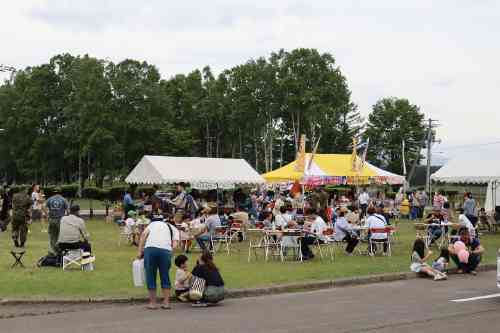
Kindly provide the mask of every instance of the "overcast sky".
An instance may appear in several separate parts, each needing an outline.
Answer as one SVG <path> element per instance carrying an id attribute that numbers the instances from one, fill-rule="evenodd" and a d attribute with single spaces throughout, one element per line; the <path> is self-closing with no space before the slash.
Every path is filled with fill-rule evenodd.
<path id="1" fill-rule="evenodd" d="M 82 1 L 48 0 L 3 1 L 0 10 L 0 32 L 1 40 L 0 63 L 20 68 L 40 64 L 59 53 L 86 54 L 115 61 L 131 58 L 147 61 L 158 66 L 163 76 L 167 78 L 177 73 L 185 73 L 207 65 L 218 71 L 283 48 L 290 50 L 299 47 L 316 48 L 321 52 L 331 52 L 348 80 L 352 95 L 362 114 L 366 116 L 377 99 L 387 96 L 405 97 L 420 106 L 425 115 L 440 121 L 439 136 L 444 142 L 438 150 L 470 143 L 486 143 L 500 141 L 500 113 L 498 100 L 500 93 L 500 0 L 317 0 L 311 1 L 251 0 L 174 1 L 162 0 L 92 0 Z M 500 145 L 489 145 L 487 149 L 500 150 Z M 455 153 L 461 149 L 455 148 L 448 151 Z"/>

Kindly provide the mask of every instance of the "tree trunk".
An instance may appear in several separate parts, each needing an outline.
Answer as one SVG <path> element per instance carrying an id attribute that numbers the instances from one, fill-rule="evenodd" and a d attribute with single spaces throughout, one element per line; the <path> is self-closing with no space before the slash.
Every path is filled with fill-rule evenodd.
<path id="1" fill-rule="evenodd" d="M 236 145 L 233 141 L 231 144 L 231 158 L 234 158 L 232 159 L 236 158 Z"/>
<path id="2" fill-rule="evenodd" d="M 208 120 L 205 125 L 206 143 L 206 156 L 209 157 L 210 157 L 210 136 Z"/>
<path id="3" fill-rule="evenodd" d="M 270 137 L 269 150 L 269 171 L 273 170 L 273 152 L 274 134 L 272 129 L 271 131 Z"/>
<path id="4" fill-rule="evenodd" d="M 262 143 L 264 155 L 264 169 L 267 173 L 269 171 L 268 164 L 268 152 L 266 144 L 267 142 L 267 127 L 266 125 L 262 131 Z"/>
<path id="5" fill-rule="evenodd" d="M 215 146 L 216 152 L 216 157 L 219 158 L 220 156 L 220 145 L 221 139 L 220 141 L 221 136 L 221 132 L 219 128 L 217 131 L 216 138 L 216 143 L 215 141 L 216 147 Z"/>
<path id="6" fill-rule="evenodd" d="M 82 196 L 83 181 L 82 176 L 82 159 L 80 150 L 79 148 L 78 155 L 78 183 L 79 187 L 78 188 L 78 192 L 77 196 L 80 197 Z"/>
<path id="7" fill-rule="evenodd" d="M 241 127 L 238 128 L 239 134 L 239 154 L 240 158 L 243 158 L 243 153 L 242 136 Z"/>
<path id="8" fill-rule="evenodd" d="M 258 150 L 258 142 L 256 134 L 254 129 L 253 133 L 254 135 L 254 143 L 255 161 L 255 168 L 258 172 L 259 171 L 259 167 Z"/>
<path id="9" fill-rule="evenodd" d="M 282 167 L 283 163 L 283 158 L 284 142 L 284 137 L 282 134 L 281 138 L 280 147 L 280 167 Z"/>
<path id="10" fill-rule="evenodd" d="M 274 135 L 274 131 L 272 118 L 270 114 L 269 115 L 269 122 L 268 124 L 269 128 L 268 132 L 269 138 L 269 155 L 268 153 L 269 161 L 269 170 L 270 172 L 273 168 L 273 151 Z"/>

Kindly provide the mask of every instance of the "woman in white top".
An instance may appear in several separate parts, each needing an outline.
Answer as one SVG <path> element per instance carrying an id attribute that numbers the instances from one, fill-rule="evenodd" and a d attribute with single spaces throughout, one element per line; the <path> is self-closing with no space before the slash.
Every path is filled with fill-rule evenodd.
<path id="1" fill-rule="evenodd" d="M 177 246 L 179 239 L 179 232 L 175 227 L 165 222 L 162 216 L 155 216 L 141 235 L 138 258 L 144 258 L 144 265 L 147 285 L 149 296 L 149 302 L 148 309 L 157 309 L 156 298 L 156 281 L 157 273 L 159 270 L 162 291 L 164 298 L 161 308 L 166 309 L 170 309 L 169 301 L 171 284 L 169 277 L 169 271 L 171 264 L 172 252 Z"/>
<path id="2" fill-rule="evenodd" d="M 31 196 L 32 204 L 32 221 L 37 221 L 41 219 L 42 215 L 42 210 L 41 212 L 42 204 L 40 193 L 40 186 L 36 184 L 35 184 L 33 185 L 32 186 L 32 192 Z"/>
<path id="3" fill-rule="evenodd" d="M 386 232 L 376 232 L 372 233 L 371 230 L 374 229 L 384 229 L 387 225 L 385 218 L 381 215 L 376 213 L 375 207 L 369 207 L 367 212 L 368 216 L 366 223 L 369 229 L 369 236 L 370 240 L 374 240 L 378 242 L 383 242 L 383 246 L 384 254 L 387 253 L 388 247 L 388 237 Z M 369 243 L 373 245 L 369 248 L 369 254 L 373 256 L 373 253 L 376 249 L 376 245 L 371 242 Z"/>

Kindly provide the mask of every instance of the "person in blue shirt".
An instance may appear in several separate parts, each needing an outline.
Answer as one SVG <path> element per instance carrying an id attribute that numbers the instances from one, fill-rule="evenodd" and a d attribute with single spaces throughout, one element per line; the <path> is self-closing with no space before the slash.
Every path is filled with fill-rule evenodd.
<path id="1" fill-rule="evenodd" d="M 127 219 L 128 217 L 128 213 L 133 210 L 135 210 L 135 207 L 131 192 L 130 190 L 126 190 L 125 193 L 123 200 L 123 205 L 124 215 L 125 213 L 124 219 Z"/>
<path id="2" fill-rule="evenodd" d="M 58 189 L 56 189 L 53 194 L 46 202 L 46 206 L 48 210 L 48 218 L 49 224 L 48 228 L 49 240 L 49 249 L 48 251 L 49 255 L 55 255 L 58 253 L 57 244 L 60 228 L 60 224 L 61 220 L 66 214 L 69 207 L 68 203 L 65 198 L 60 195 Z"/>

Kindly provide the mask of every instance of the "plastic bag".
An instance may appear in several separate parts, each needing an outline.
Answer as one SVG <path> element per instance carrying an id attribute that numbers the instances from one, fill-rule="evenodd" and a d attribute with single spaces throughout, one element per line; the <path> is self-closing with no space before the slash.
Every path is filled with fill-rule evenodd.
<path id="1" fill-rule="evenodd" d="M 133 282 L 135 287 L 143 287 L 145 283 L 144 259 L 135 259 L 132 264 Z"/>

